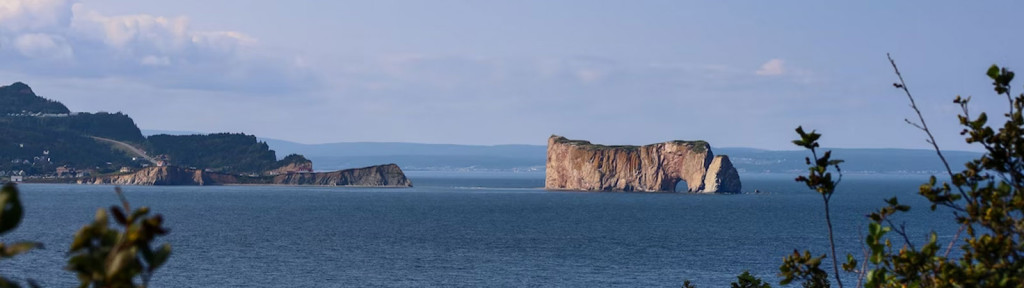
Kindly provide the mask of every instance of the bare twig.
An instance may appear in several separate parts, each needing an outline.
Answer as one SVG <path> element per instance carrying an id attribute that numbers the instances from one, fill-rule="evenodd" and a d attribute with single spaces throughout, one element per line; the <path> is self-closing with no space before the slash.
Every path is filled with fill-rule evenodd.
<path id="1" fill-rule="evenodd" d="M 869 252 L 864 243 L 865 242 L 860 242 L 864 259 L 862 262 L 860 271 L 858 271 L 858 278 L 857 287 L 862 287 L 864 277 L 866 276 L 867 270 L 867 265 L 869 262 L 868 260 L 870 256 Z M 865 238 L 862 232 L 858 231 L 858 233 L 861 239 Z"/>
<path id="2" fill-rule="evenodd" d="M 896 87 L 903 90 L 907 96 L 911 104 L 911 108 L 915 111 L 920 121 L 920 126 L 910 123 L 914 126 L 917 127 L 925 132 L 929 138 L 927 143 L 931 144 L 944 165 L 950 178 L 953 178 L 954 173 L 952 171 L 948 162 L 944 156 L 935 139 L 929 129 L 923 116 L 909 90 L 893 58 L 887 52 L 887 56 L 900 82 Z M 966 199 L 968 194 L 960 187 L 956 186 L 962 196 Z"/>
<path id="3" fill-rule="evenodd" d="M 826 222 L 827 226 L 833 265 L 834 274 L 838 285 L 841 288 L 843 287 L 840 276 L 838 260 L 835 248 L 833 228 L 830 217 L 830 206 L 829 204 L 832 193 L 824 193 L 822 194 L 824 205 Z M 816 149 L 812 147 L 811 151 L 814 158 L 816 164 L 819 160 L 817 156 Z M 841 181 L 841 172 L 836 164 L 837 171 Z"/>
<path id="4" fill-rule="evenodd" d="M 836 254 L 833 234 L 833 230 L 830 218 L 829 203 L 828 199 L 826 197 L 825 204 L 826 221 L 827 223 L 829 236 L 830 246 L 832 257 L 833 267 L 837 283 L 840 288 L 844 287 L 843 286 L 840 277 L 837 258 Z"/>
<path id="5" fill-rule="evenodd" d="M 1015 104 L 1014 106 L 1012 97 L 1012 93 L 1010 92 L 1011 88 L 1012 87 L 1006 86 L 1006 91 L 1005 93 L 1007 97 L 1009 104 L 1010 111 L 1006 116 L 1009 118 L 1013 117 Z"/>
<path id="6" fill-rule="evenodd" d="M 943 256 L 944 258 L 948 258 L 948 256 L 963 230 L 965 229 L 967 224 L 965 223 L 963 224 L 961 224 L 961 225 L 957 232 L 954 236 L 952 240 L 947 247 L 947 248 Z"/>
<path id="7" fill-rule="evenodd" d="M 893 231 L 895 232 L 903 238 L 905 245 L 909 246 L 912 250 L 917 250 L 915 246 L 913 244 L 909 239 L 906 232 L 905 223 L 901 223 L 898 227 L 900 228 L 896 229 L 895 230 L 896 225 L 888 218 L 885 218 L 886 222 L 892 227 L 894 227 Z"/>
<path id="8" fill-rule="evenodd" d="M 904 119 L 906 123 L 917 128 L 921 130 L 927 130 L 924 128 L 920 125 L 911 121 L 908 119 Z"/>
<path id="9" fill-rule="evenodd" d="M 127 199 L 124 195 L 122 189 L 118 186 L 115 187 L 115 192 L 119 198 L 125 211 L 130 213 L 132 210 L 130 209 L 130 205 Z"/>
<path id="10" fill-rule="evenodd" d="M 916 113 L 920 121 L 921 126 L 914 125 L 925 132 L 929 138 L 927 142 L 932 145 L 938 156 L 942 162 L 950 178 L 953 179 L 954 175 L 947 160 L 944 156 L 935 139 L 928 127 L 924 118 L 909 90 L 894 60 L 888 52 L 887 57 L 894 70 L 900 82 L 898 85 L 893 84 L 898 88 L 903 90 L 910 101 L 911 107 Z M 963 199 L 969 199 L 967 194 L 960 185 L 952 185 L 956 187 Z M 954 238 L 954 241 L 949 244 L 951 248 L 963 229 L 961 227 Z M 947 206 L 956 206 L 951 203 Z"/>

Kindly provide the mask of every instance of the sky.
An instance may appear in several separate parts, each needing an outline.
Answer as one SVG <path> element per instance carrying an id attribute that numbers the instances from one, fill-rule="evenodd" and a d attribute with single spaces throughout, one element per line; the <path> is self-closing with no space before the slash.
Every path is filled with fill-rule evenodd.
<path id="1" fill-rule="evenodd" d="M 905 95 L 891 84 L 897 80 L 885 53 L 893 55 L 938 142 L 945 149 L 978 150 L 963 143 L 956 116 L 961 110 L 951 101 L 956 95 L 973 96 L 971 113 L 989 111 L 994 117 L 1006 110 L 1005 99 L 995 95 L 984 72 L 991 64 L 1024 68 L 1019 12 L 1024 4 L 1010 1 L 928 1 L 841 3 L 790 1 L 338 1 L 203 0 L 149 1 L 103 0 L 0 0 L 0 83 L 26 82 L 41 96 L 63 102 L 74 112 L 127 112 L 142 129 L 211 132 L 238 132 L 308 144 L 369 141 L 467 144 L 544 144 L 551 134 L 609 144 L 646 144 L 676 139 L 709 141 L 713 146 L 793 150 L 794 128 L 800 125 L 823 133 L 823 146 L 853 148 L 930 148 L 923 133 L 903 121 L 915 116 Z"/>

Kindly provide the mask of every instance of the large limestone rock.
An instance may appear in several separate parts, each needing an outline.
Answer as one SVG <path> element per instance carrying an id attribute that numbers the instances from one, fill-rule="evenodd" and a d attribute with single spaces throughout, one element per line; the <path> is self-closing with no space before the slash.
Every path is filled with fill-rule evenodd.
<path id="1" fill-rule="evenodd" d="M 587 141 L 573 140 L 552 134 L 548 142 L 545 188 L 555 190 L 613 191 L 674 192 L 678 181 L 686 181 L 687 192 L 700 193 L 725 192 L 735 193 L 740 192 L 739 177 L 727 157 L 715 158 L 708 143 L 703 141 L 673 141 L 642 146 L 609 146 L 593 144 Z M 710 179 L 706 179 L 709 174 L 715 175 Z M 709 182 L 715 187 L 707 187 Z M 709 168 L 716 169 L 709 173 Z M 711 166 L 717 160 L 718 164 Z"/>
<path id="2" fill-rule="evenodd" d="M 741 185 L 738 172 L 732 164 L 728 156 L 722 155 L 714 157 L 707 170 L 704 181 L 704 192 L 712 193 L 717 192 L 737 192 L 741 191 Z"/>

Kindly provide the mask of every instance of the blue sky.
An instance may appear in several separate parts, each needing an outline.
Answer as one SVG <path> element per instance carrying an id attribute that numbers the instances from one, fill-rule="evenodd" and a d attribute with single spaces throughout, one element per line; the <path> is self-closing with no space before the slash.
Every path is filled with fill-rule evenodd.
<path id="1" fill-rule="evenodd" d="M 942 1 L 887 3 L 813 3 L 790 1 L 450 1 L 130 1 L 0 0 L 0 84 L 24 80 L 40 95 L 62 101 L 75 111 L 121 111 L 130 114 L 143 129 L 244 133 L 305 143 L 378 141 L 473 144 L 543 144 L 550 133 L 613 144 L 643 144 L 675 139 L 705 139 L 714 146 L 790 149 L 797 124 L 825 133 L 825 146 L 927 148 L 923 134 L 902 121 L 913 115 L 904 96 L 890 85 L 896 79 L 884 55 L 893 53 L 942 147 L 964 150 L 955 116 L 960 110 L 950 102 L 955 95 L 975 95 L 975 111 L 1004 111 L 1003 102 L 993 95 L 984 71 L 991 63 L 1024 68 L 1018 17 L 1023 5 L 1008 1 L 973 3 Z"/>

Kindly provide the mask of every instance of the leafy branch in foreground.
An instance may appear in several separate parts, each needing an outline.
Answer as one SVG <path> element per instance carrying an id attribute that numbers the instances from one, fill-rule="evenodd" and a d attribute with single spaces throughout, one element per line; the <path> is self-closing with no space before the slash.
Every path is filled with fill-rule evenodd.
<path id="1" fill-rule="evenodd" d="M 817 150 L 820 146 L 818 141 L 822 135 L 813 131 L 805 132 L 802 126 L 795 129 L 801 139 L 794 140 L 793 143 L 811 151 L 811 157 L 805 157 L 805 162 L 809 167 L 809 173 L 805 176 L 799 176 L 795 180 L 806 184 L 807 187 L 821 195 L 824 203 L 825 218 L 827 226 L 834 274 L 839 287 L 843 287 L 838 271 L 839 266 L 836 254 L 833 229 L 830 212 L 830 201 L 842 177 L 840 165 L 844 160 L 832 159 L 831 151 L 826 151 L 819 157 Z M 797 279 L 802 280 L 804 287 L 830 287 L 826 272 L 819 268 L 822 259 L 827 256 L 812 257 L 808 250 L 802 255 L 795 250 L 792 255 L 786 257 L 783 264 L 780 268 L 780 274 L 783 278 L 780 285 L 786 285 Z M 834 170 L 838 176 L 833 181 L 833 173 L 829 170 Z M 852 260 L 852 255 L 847 257 Z"/>
<path id="2" fill-rule="evenodd" d="M 19 193 L 15 184 L 9 182 L 4 185 L 0 192 L 0 235 L 6 234 L 16 228 L 20 223 L 24 214 L 24 210 L 19 198 Z M 42 244 L 37 242 L 20 242 L 11 244 L 0 243 L 0 260 L 10 258 L 36 248 L 42 248 Z M 0 287 L 21 287 L 8 279 L 0 276 Z M 30 280 L 29 280 L 30 287 L 39 287 Z"/>
<path id="3" fill-rule="evenodd" d="M 986 152 L 981 157 L 966 163 L 963 171 L 950 174 L 950 183 L 939 184 L 934 176 L 920 188 L 919 194 L 928 199 L 933 211 L 939 206 L 949 207 L 960 228 L 944 254 L 940 254 L 935 231 L 930 234 L 925 245 L 916 250 L 906 239 L 903 248 L 895 252 L 890 248 L 878 254 L 879 261 L 869 275 L 868 286 L 879 287 L 914 286 L 1007 287 L 1017 287 L 1024 282 L 1024 242 L 1024 191 L 1024 136 L 1024 93 L 1014 97 L 1010 92 L 1014 72 L 993 64 L 985 73 L 993 81 L 994 91 L 1008 100 L 1009 106 L 1008 112 L 1003 114 L 1005 121 L 1000 127 L 989 126 L 986 112 L 972 118 L 968 105 L 971 98 L 956 97 L 953 101 L 961 107 L 962 114 L 958 116 L 967 143 L 980 145 Z M 883 209 L 894 207 L 894 202 L 871 216 L 877 226 L 891 214 Z M 959 258 L 948 259 L 948 250 L 958 243 L 962 254 Z M 965 231 L 966 236 L 963 242 L 958 242 L 956 237 Z M 905 90 L 911 99 L 910 90 Z"/>
<path id="4" fill-rule="evenodd" d="M 110 214 L 123 231 L 109 227 L 109 215 L 104 209 L 99 209 L 96 213 L 94 222 L 81 228 L 76 234 L 70 248 L 70 258 L 66 269 L 76 272 L 81 283 L 80 287 L 146 287 L 155 270 L 165 263 L 170 256 L 171 246 L 166 244 L 153 248 L 150 243 L 157 237 L 167 234 L 168 230 L 162 226 L 163 218 L 158 214 L 150 216 L 149 208 L 144 206 L 132 211 L 119 186 L 115 189 L 123 205 L 110 207 Z M 137 276 L 141 278 L 142 284 L 137 286 L 134 281 Z"/>
<path id="5" fill-rule="evenodd" d="M 893 86 L 904 91 L 910 101 L 911 108 L 918 114 L 919 122 L 905 121 L 928 134 L 927 142 L 933 146 L 948 171 L 949 181 L 940 183 L 934 175 L 920 187 L 919 193 L 929 201 L 933 212 L 940 206 L 947 207 L 960 227 L 953 235 L 944 253 L 938 243 L 939 235 L 932 231 L 921 246 L 915 245 L 908 235 L 903 224 L 896 225 L 891 219 L 896 214 L 909 211 L 910 207 L 899 202 L 897 198 L 887 199 L 885 206 L 869 215 L 868 234 L 864 241 L 868 249 L 864 265 L 871 264 L 860 271 L 867 287 L 1020 287 L 1024 280 L 1024 191 L 1024 94 L 1013 96 L 1011 89 L 1014 72 L 994 64 L 985 73 L 993 81 L 994 91 L 1008 100 L 1009 110 L 1003 114 L 1005 121 L 1002 125 L 994 127 L 988 124 L 989 118 L 985 112 L 973 117 L 968 108 L 971 97 L 956 97 L 954 103 L 961 107 L 962 114 L 958 116 L 966 143 L 979 145 L 986 151 L 981 157 L 967 162 L 961 172 L 954 173 L 943 155 L 914 100 L 895 63 L 890 56 L 890 61 L 899 79 Z M 823 272 L 817 266 L 823 257 L 812 257 L 809 253 L 795 254 L 786 258 L 781 270 L 784 284 L 796 279 L 809 279 Z M 798 130 L 803 139 L 797 144 L 813 150 L 808 140 L 816 140 L 814 133 L 806 134 Z M 854 271 L 856 260 L 849 256 L 843 270 Z M 961 254 L 950 259 L 950 252 L 958 244 Z M 811 167 L 811 174 L 820 173 L 820 160 Z M 816 191 L 828 191 L 828 182 L 823 182 L 824 188 Z M 800 182 L 816 181 L 814 177 L 807 177 Z M 965 233 L 963 241 L 958 240 L 960 235 Z"/>
<path id="6" fill-rule="evenodd" d="M 730 284 L 730 288 L 770 288 L 771 286 L 760 279 L 750 274 L 749 271 L 745 271 L 737 277 L 737 282 L 733 282 Z"/>
<path id="7" fill-rule="evenodd" d="M 768 283 L 763 282 L 763 280 L 752 275 L 748 271 L 744 271 L 741 275 L 737 276 L 737 281 L 730 283 L 730 288 L 772 288 Z M 682 288 L 697 288 L 688 279 L 683 283 Z"/>

